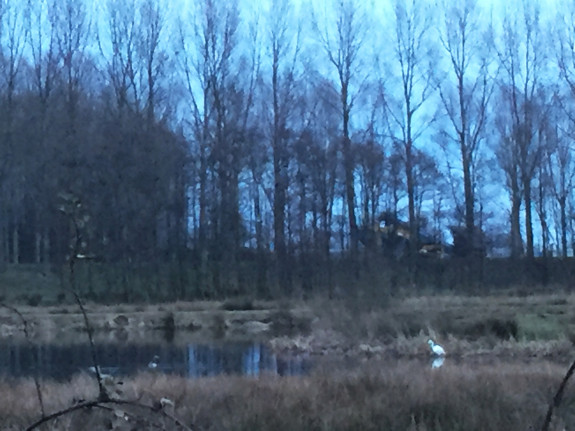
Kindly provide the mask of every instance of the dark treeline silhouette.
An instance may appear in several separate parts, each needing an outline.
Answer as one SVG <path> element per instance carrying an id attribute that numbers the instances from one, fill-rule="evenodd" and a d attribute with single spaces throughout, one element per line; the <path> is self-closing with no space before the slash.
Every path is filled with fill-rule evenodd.
<path id="1" fill-rule="evenodd" d="M 309 294 L 318 289 L 332 296 L 361 280 L 382 286 L 425 285 L 454 288 L 469 285 L 511 285 L 521 283 L 564 283 L 570 276 L 573 236 L 572 150 L 575 68 L 572 45 L 575 11 L 542 15 L 539 3 L 525 2 L 491 13 L 472 0 L 457 3 L 395 0 L 369 11 L 361 1 L 335 1 L 325 10 L 292 4 L 291 0 L 271 0 L 258 11 L 244 1 L 191 0 L 179 11 L 167 2 L 148 0 L 94 2 L 87 0 L 2 1 L 0 10 L 0 263 L 5 264 L 48 264 L 57 269 L 68 258 L 71 229 L 78 228 L 88 291 L 96 284 L 126 299 L 212 297 L 251 293 L 263 297 Z M 73 205 L 78 226 L 72 226 L 62 206 Z M 511 257 L 512 261 L 492 259 L 498 253 Z"/>

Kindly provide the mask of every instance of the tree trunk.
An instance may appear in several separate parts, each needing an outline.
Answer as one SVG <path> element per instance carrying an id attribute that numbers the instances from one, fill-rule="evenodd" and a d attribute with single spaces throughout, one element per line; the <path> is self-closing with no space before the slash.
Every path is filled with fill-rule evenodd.
<path id="1" fill-rule="evenodd" d="M 285 217 L 286 195 L 286 174 L 285 159 L 282 144 L 280 125 L 279 93 L 278 72 L 278 55 L 274 49 L 274 62 L 272 70 L 273 112 L 274 118 L 272 143 L 273 159 L 274 187 L 273 215 L 274 233 L 275 266 L 280 290 L 284 292 L 288 290 L 288 282 L 285 239 Z"/>
<path id="2" fill-rule="evenodd" d="M 560 222 L 561 224 L 560 229 L 561 237 L 562 257 L 565 258 L 567 257 L 567 225 L 566 202 L 566 196 L 561 196 L 559 200 L 560 212 Z"/>
<path id="3" fill-rule="evenodd" d="M 48 233 L 44 232 L 43 236 L 42 247 L 42 258 L 44 263 L 46 263 L 50 262 L 50 238 Z"/>
<path id="4" fill-rule="evenodd" d="M 268 287 L 266 283 L 266 249 L 263 238 L 263 224 L 259 193 L 259 186 L 255 185 L 254 202 L 255 229 L 256 233 L 257 253 L 257 258 L 256 269 L 257 273 L 256 280 L 257 293 L 261 298 L 265 298 L 269 297 Z"/>
<path id="5" fill-rule="evenodd" d="M 520 214 L 521 200 L 517 191 L 512 192 L 512 193 L 512 202 L 510 218 L 511 228 L 510 236 L 511 254 L 512 258 L 519 258 L 523 253 L 523 249 L 520 228 Z"/>
<path id="6" fill-rule="evenodd" d="M 532 208 L 531 185 L 531 181 L 527 179 L 524 183 L 524 191 L 525 213 L 525 220 L 526 242 L 526 257 L 531 260 L 534 256 L 533 232 L 532 221 Z"/>
<path id="7" fill-rule="evenodd" d="M 14 221 L 12 240 L 12 262 L 15 264 L 21 263 L 19 261 L 19 232 L 17 220 Z"/>
<path id="8" fill-rule="evenodd" d="M 346 197 L 348 214 L 348 220 L 350 231 L 350 248 L 352 257 L 355 261 L 355 256 L 358 246 L 358 240 L 357 223 L 355 213 L 355 196 L 354 173 L 354 158 L 351 152 L 351 142 L 349 134 L 349 130 L 350 108 L 348 100 L 348 83 L 342 80 L 342 91 L 343 131 L 343 143 L 342 148 L 344 168 Z"/>
<path id="9" fill-rule="evenodd" d="M 42 255 L 41 251 L 42 245 L 42 235 L 40 231 L 39 230 L 35 230 L 34 235 L 34 263 L 38 264 L 41 263 Z"/>
<path id="10" fill-rule="evenodd" d="M 207 190 L 208 186 L 207 169 L 207 154 L 206 156 L 208 141 L 208 111 L 207 90 L 204 94 L 204 108 L 202 131 L 202 139 L 199 145 L 199 157 L 200 161 L 199 182 L 199 225 L 198 244 L 200 264 L 198 274 L 198 283 L 201 289 L 204 289 L 204 285 L 208 278 L 208 258 L 207 237 L 206 230 L 208 225 L 207 214 Z"/>
<path id="11" fill-rule="evenodd" d="M 474 233 L 475 229 L 474 210 L 474 195 L 471 174 L 471 167 L 470 162 L 464 155 L 462 159 L 463 163 L 464 195 L 465 201 L 465 221 L 466 233 L 468 248 L 466 252 L 468 255 L 472 255 L 474 247 Z"/>
<path id="12" fill-rule="evenodd" d="M 406 181 L 407 185 L 408 205 L 409 227 L 410 232 L 409 247 L 410 261 L 412 261 L 416 253 L 417 245 L 417 235 L 418 229 L 416 217 L 415 188 L 415 184 L 413 172 L 412 144 L 410 138 L 408 138 L 408 142 L 405 149 L 406 155 L 405 153 Z"/>

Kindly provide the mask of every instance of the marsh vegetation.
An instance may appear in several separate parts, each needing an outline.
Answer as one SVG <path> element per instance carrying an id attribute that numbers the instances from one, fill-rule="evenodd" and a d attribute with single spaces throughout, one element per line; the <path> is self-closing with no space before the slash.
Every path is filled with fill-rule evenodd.
<path id="1" fill-rule="evenodd" d="M 549 400 L 564 374 L 564 367 L 545 361 L 513 363 L 498 362 L 453 364 L 434 370 L 413 362 L 389 364 L 380 360 L 369 360 L 356 369 L 332 371 L 320 368 L 308 376 L 286 377 L 264 376 L 257 377 L 224 376 L 198 379 L 184 379 L 180 377 L 147 373 L 126 380 L 119 387 L 123 397 L 155 405 L 163 398 L 174 400 L 173 413 L 186 424 L 197 430 L 315 430 L 455 430 L 476 431 L 493 430 L 522 431 L 540 428 Z M 16 382 L 0 382 L 0 419 L 3 429 L 21 429 L 37 418 L 39 409 L 32 382 L 27 379 Z M 64 408 L 81 399 L 87 399 L 97 393 L 97 385 L 88 375 L 78 375 L 68 383 L 42 382 L 48 411 Z M 75 430 L 81 422 L 85 429 L 97 429 L 113 422 L 113 429 L 122 430 L 134 429 L 135 421 L 103 410 L 93 412 L 79 411 L 43 429 L 50 430 Z M 552 430 L 570 429 L 575 423 L 573 412 L 575 397 L 569 393 L 555 416 Z M 116 412 L 135 413 L 128 407 L 113 407 Z M 161 429 L 171 429 L 166 422 L 159 421 Z"/>
<path id="2" fill-rule="evenodd" d="M 109 382 L 112 395 L 154 406 L 163 398 L 173 401 L 171 413 L 195 430 L 445 430 L 513 430 L 540 429 L 547 408 L 573 356 L 573 340 L 575 332 L 575 295 L 566 292 L 521 296 L 508 292 L 504 295 L 466 296 L 447 295 L 397 296 L 378 303 L 361 296 L 345 300 L 310 299 L 275 302 L 237 300 L 143 305 L 87 305 L 89 316 L 95 323 L 95 337 L 115 330 L 97 322 L 161 322 L 168 311 L 173 318 L 176 343 L 195 336 L 189 322 L 203 316 L 204 331 L 217 323 L 224 339 L 237 334 L 238 322 L 261 320 L 269 325 L 269 331 L 259 335 L 275 353 L 307 353 L 315 363 L 306 375 L 283 377 L 264 372 L 256 376 L 225 375 L 192 379 L 160 373 L 144 373 Z M 4 379 L 0 384 L 0 423 L 3 429 L 22 429 L 40 417 L 34 382 L 30 379 Z M 132 406 L 110 406 L 106 409 L 78 410 L 40 429 L 75 430 L 80 422 L 93 429 L 108 425 L 117 430 L 133 429 L 138 419 L 151 413 Z M 40 383 L 47 413 L 98 395 L 98 386 L 93 376 L 81 372 L 64 383 L 41 378 Z M 70 324 L 71 334 L 81 338 L 81 318 L 72 306 L 59 305 L 51 308 L 23 307 L 22 313 L 31 323 L 56 319 L 61 327 Z M 575 402 L 575 392 L 568 385 L 565 397 L 554 416 L 551 430 L 561 430 L 575 425 L 575 418 L 571 412 Z M 427 340 L 432 335 L 449 351 L 445 362 L 439 370 L 430 368 Z M 161 429 L 176 429 L 169 420 L 160 416 L 152 419 Z M 1 325 L 10 324 L 5 313 Z"/>

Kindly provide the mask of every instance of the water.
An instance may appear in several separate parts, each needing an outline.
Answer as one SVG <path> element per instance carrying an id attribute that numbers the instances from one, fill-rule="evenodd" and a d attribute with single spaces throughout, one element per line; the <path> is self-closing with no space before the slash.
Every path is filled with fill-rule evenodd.
<path id="1" fill-rule="evenodd" d="M 260 342 L 242 342 L 227 341 L 223 342 L 211 342 L 177 345 L 169 343 L 106 343 L 97 345 L 98 362 L 103 373 L 119 376 L 126 376 L 149 370 L 148 365 L 155 355 L 159 356 L 158 365 L 154 372 L 172 373 L 192 378 L 225 374 L 256 376 L 263 373 L 279 375 L 297 375 L 306 374 L 311 368 L 311 361 L 306 355 L 275 355 Z M 93 366 L 92 353 L 88 343 L 59 345 L 54 343 L 36 344 L 21 342 L 12 343 L 4 341 L 0 343 L 0 375 L 7 377 L 27 377 L 34 376 L 64 380 L 80 372 L 89 372 L 89 368 Z"/>

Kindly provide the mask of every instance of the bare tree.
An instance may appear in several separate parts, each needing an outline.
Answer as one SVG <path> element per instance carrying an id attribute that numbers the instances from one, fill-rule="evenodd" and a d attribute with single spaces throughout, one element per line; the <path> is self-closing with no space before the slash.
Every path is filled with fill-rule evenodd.
<path id="1" fill-rule="evenodd" d="M 186 83 L 192 117 L 192 131 L 198 146 L 200 167 L 199 178 L 199 247 L 202 260 L 206 263 L 207 251 L 211 252 L 216 290 L 221 294 L 223 288 L 237 289 L 237 258 L 244 231 L 240 209 L 240 174 L 248 162 L 247 144 L 250 138 L 250 125 L 254 90 L 257 71 L 256 50 L 251 50 L 249 55 L 242 54 L 239 10 L 236 2 L 223 4 L 212 0 L 205 0 L 197 4 L 191 34 L 187 32 L 183 25 L 180 26 L 181 60 L 186 76 Z"/>
<path id="2" fill-rule="evenodd" d="M 340 139 L 339 117 L 340 111 L 338 107 L 330 102 L 331 97 L 337 97 L 338 90 L 332 81 L 320 78 L 320 82 L 312 85 L 298 87 L 297 115 L 301 118 L 307 118 L 300 128 L 292 146 L 293 150 L 292 173 L 293 180 L 291 186 L 292 194 L 289 200 L 288 225 L 293 234 L 290 239 L 295 240 L 297 234 L 299 258 L 299 274 L 305 291 L 311 289 L 313 281 L 320 282 L 320 278 L 324 275 L 321 285 L 327 285 L 329 297 L 333 297 L 334 293 L 332 276 L 331 247 L 333 220 L 333 208 L 337 187 L 344 188 L 343 171 L 338 154 Z"/>
<path id="3" fill-rule="evenodd" d="M 54 195 L 54 176 L 49 174 L 49 170 L 53 168 L 55 153 L 50 137 L 53 132 L 55 122 L 51 120 L 50 102 L 53 96 L 58 74 L 55 23 L 49 18 L 49 0 L 27 1 L 26 27 L 28 56 L 31 72 L 29 79 L 33 105 L 28 108 L 36 113 L 37 120 L 33 129 L 33 139 L 36 149 L 33 153 L 43 155 L 35 158 L 37 163 L 34 168 L 36 182 L 34 188 L 35 201 L 41 213 L 46 214 L 39 221 L 36 233 L 36 262 L 49 262 L 51 249 L 49 227 L 54 220 L 48 220 L 49 209 L 54 203 L 50 200 Z"/>
<path id="4" fill-rule="evenodd" d="M 59 79 L 61 83 L 61 89 L 66 105 L 67 126 L 65 132 L 65 138 L 72 140 L 76 138 L 78 109 L 77 109 L 82 89 L 86 89 L 84 79 L 92 65 L 89 59 L 88 48 L 92 30 L 86 3 L 82 0 L 78 1 L 73 0 L 55 1 L 50 4 L 50 18 L 54 26 L 58 65 L 60 70 Z M 77 157 L 72 144 L 71 157 Z"/>
<path id="5" fill-rule="evenodd" d="M 105 71 L 111 87 L 114 92 L 115 109 L 119 115 L 125 115 L 125 109 L 132 109 L 139 112 L 141 98 L 136 76 L 138 72 L 135 58 L 137 38 L 136 2 L 132 0 L 121 4 L 113 0 L 108 0 L 106 7 L 107 17 L 105 25 L 98 36 L 101 51 L 108 63 Z M 108 39 L 111 53 L 106 52 L 106 39 Z"/>
<path id="6" fill-rule="evenodd" d="M 211 188 L 209 182 L 211 176 L 209 166 L 211 139 L 210 123 L 212 118 L 212 111 L 210 101 L 211 95 L 210 68 L 211 54 L 220 51 L 217 45 L 216 24 L 213 9 L 215 5 L 209 2 L 202 2 L 203 6 L 194 11 L 189 15 L 178 21 L 179 38 L 176 50 L 185 79 L 186 104 L 191 114 L 187 123 L 191 131 L 193 149 L 196 154 L 197 166 L 195 170 L 197 177 L 197 206 L 193 213 L 197 215 L 197 249 L 199 253 L 200 262 L 198 274 L 198 284 L 204 285 L 207 275 L 208 253 L 208 216 L 209 212 L 208 197 Z M 224 33 L 235 33 L 237 17 L 237 10 L 233 9 L 234 15 L 225 14 L 225 26 L 230 29 Z M 221 51 L 223 56 L 232 48 L 224 47 Z M 191 28 L 185 18 L 187 18 L 195 23 Z M 198 21 L 194 21 L 194 16 L 201 17 Z"/>
<path id="7" fill-rule="evenodd" d="M 337 78 L 342 119 L 342 145 L 341 149 L 344 169 L 345 193 L 352 254 L 356 251 L 358 243 L 355 196 L 354 159 L 351 149 L 350 128 L 351 114 L 364 79 L 362 75 L 362 51 L 364 47 L 367 20 L 367 16 L 363 14 L 359 2 L 352 0 L 338 0 L 333 9 L 334 13 L 333 22 L 320 23 L 315 13 L 313 19 L 315 29 L 327 56 L 330 64 L 335 70 Z"/>
<path id="8" fill-rule="evenodd" d="M 388 82 L 388 90 L 386 94 L 385 103 L 389 125 L 389 132 L 398 146 L 401 150 L 406 182 L 410 234 L 412 238 L 417 238 L 418 230 L 416 213 L 415 154 L 417 141 L 433 121 L 433 118 L 422 118 L 425 114 L 422 108 L 432 93 L 434 88 L 432 80 L 431 65 L 432 60 L 431 51 L 432 47 L 428 36 L 431 28 L 432 18 L 431 10 L 423 0 L 396 0 L 394 4 L 393 62 L 400 75 L 396 78 L 398 91 L 394 93 L 392 89 L 396 80 Z M 416 251 L 417 241 L 410 241 L 412 255 Z"/>
<path id="9" fill-rule="evenodd" d="M 56 62 L 57 58 L 54 22 L 50 21 L 48 14 L 49 0 L 33 1 L 30 0 L 27 5 L 28 10 L 27 19 L 27 39 L 30 51 L 33 72 L 32 87 L 36 93 L 43 109 L 44 113 L 47 108 L 47 103 L 55 85 L 54 81 L 57 73 L 57 67 Z M 43 127 L 46 125 L 41 123 Z"/>
<path id="10" fill-rule="evenodd" d="M 158 81 L 163 75 L 165 64 L 166 54 L 160 51 L 161 47 L 160 45 L 163 34 L 164 24 L 164 17 L 163 12 L 158 3 L 152 0 L 144 0 L 140 6 L 140 29 L 143 29 L 144 33 L 139 45 L 139 54 L 142 59 L 143 66 L 145 67 L 146 109 L 146 114 L 148 127 L 153 124 L 156 119 L 158 98 Z"/>
<path id="11" fill-rule="evenodd" d="M 23 3 L 12 0 L 5 0 L 0 6 L 0 36 L 3 42 L 0 46 L 0 79 L 0 87 L 5 104 L 4 120 L 7 124 L 4 132 L 6 139 L 10 140 L 10 122 L 15 110 L 14 103 L 14 98 L 16 90 L 18 74 L 21 68 L 26 39 L 25 11 Z"/>
<path id="12" fill-rule="evenodd" d="M 22 68 L 23 51 L 25 46 L 26 29 L 24 15 L 25 9 L 22 3 L 11 0 L 7 0 L 0 3 L 0 52 L 0 98 L 2 102 L 0 110 L 0 190 L 5 201 L 10 203 L 4 206 L 4 211 L 10 210 L 2 216 L 4 225 L 6 219 L 12 218 L 23 213 L 23 191 L 18 181 L 24 174 L 19 170 L 23 168 L 15 163 L 18 147 L 16 143 L 14 119 L 17 107 L 16 97 L 18 81 L 18 76 Z M 2 231 L 11 230 L 12 237 L 11 250 L 4 248 L 4 256 L 11 251 L 12 261 L 19 264 L 19 226 L 17 220 L 9 220 L 10 226 L 6 226 Z M 1 245 L 9 245 L 6 237 Z M 9 171 L 13 174 L 7 179 Z"/>
<path id="13" fill-rule="evenodd" d="M 291 133 L 289 127 L 295 104 L 295 87 L 297 83 L 297 78 L 300 49 L 300 28 L 293 30 L 293 23 L 296 18 L 291 0 L 274 0 L 266 17 L 267 40 L 266 53 L 271 55 L 271 70 L 266 70 L 264 80 L 266 86 L 271 92 L 271 97 L 263 97 L 264 113 L 271 112 L 268 124 L 273 166 L 273 225 L 277 275 L 282 291 L 288 291 L 288 266 L 286 242 L 286 205 L 289 176 L 288 169 L 290 161 L 288 145 Z"/>
<path id="14" fill-rule="evenodd" d="M 554 194 L 554 170 L 559 170 L 559 183 L 567 179 L 561 177 L 566 174 L 565 166 L 560 166 L 565 162 L 561 157 L 555 158 L 554 153 L 560 148 L 557 130 L 557 126 L 560 120 L 557 115 L 559 111 L 555 108 L 543 110 L 540 114 L 539 125 L 537 131 L 537 138 L 538 144 L 541 148 L 541 159 L 537 165 L 535 175 L 533 179 L 536 187 L 533 199 L 540 226 L 541 242 L 541 252 L 543 257 L 549 257 L 550 236 L 549 217 L 549 209 L 553 203 Z M 548 105 L 557 105 L 555 94 L 551 96 L 539 101 L 539 104 Z M 553 161 L 558 162 L 556 166 L 552 165 Z M 566 253 L 566 243 L 564 249 Z"/>
<path id="15" fill-rule="evenodd" d="M 443 2 L 444 17 L 440 31 L 441 43 L 447 55 L 449 66 L 448 77 L 439 83 L 439 94 L 453 132 L 445 131 L 447 140 L 458 148 L 463 177 L 465 224 L 469 244 L 471 244 L 475 228 L 475 179 L 476 159 L 484 136 L 490 98 L 494 88 L 493 81 L 489 75 L 490 57 L 489 41 L 482 26 L 479 14 L 480 10 L 476 0 L 466 0 L 455 5 L 450 2 Z"/>
<path id="16" fill-rule="evenodd" d="M 575 177 L 575 166 L 572 154 L 571 144 L 573 137 L 573 123 L 565 118 L 561 121 L 558 115 L 553 119 L 556 121 L 550 121 L 549 127 L 546 132 L 548 141 L 545 147 L 545 152 L 544 159 L 548 162 L 543 164 L 542 169 L 546 172 L 548 180 L 548 185 L 555 200 L 558 208 L 558 215 L 556 223 L 557 229 L 559 233 L 559 240 L 561 244 L 561 254 L 564 259 L 568 254 L 568 237 L 569 229 L 568 216 L 569 200 L 572 195 L 572 191 Z"/>
<path id="17" fill-rule="evenodd" d="M 396 142 L 386 160 L 385 167 L 385 179 L 384 183 L 386 188 L 386 211 L 391 212 L 394 219 L 398 219 L 399 205 L 400 200 L 406 196 L 406 191 L 405 178 L 403 174 L 404 166 L 402 150 L 397 142 Z"/>
<path id="18" fill-rule="evenodd" d="M 379 202 L 383 194 L 384 181 L 385 175 L 384 169 L 385 165 L 385 155 L 382 147 L 375 136 L 371 128 L 366 135 L 363 144 L 355 144 L 355 151 L 358 159 L 359 171 L 359 177 L 363 204 L 362 217 L 364 227 L 371 227 L 378 223 Z"/>
<path id="19" fill-rule="evenodd" d="M 510 114 L 505 111 L 498 116 L 495 122 L 500 138 L 497 148 L 495 150 L 497 160 L 505 175 L 506 181 L 506 185 L 511 203 L 510 214 L 510 241 L 511 257 L 515 258 L 520 257 L 523 253 L 523 243 L 521 233 L 520 214 L 522 199 L 522 192 L 517 154 L 514 150 L 514 143 L 511 123 L 512 119 Z M 507 100 L 501 95 L 503 103 Z"/>
<path id="20" fill-rule="evenodd" d="M 538 138 L 539 121 L 545 115 L 541 115 L 545 105 L 541 103 L 541 80 L 544 75 L 545 55 L 538 5 L 523 1 L 520 13 L 509 11 L 505 18 L 502 40 L 498 49 L 498 54 L 503 76 L 501 87 L 511 114 L 512 127 L 510 138 L 512 160 L 516 162 L 522 189 L 525 208 L 526 255 L 529 259 L 534 257 L 532 209 L 532 182 L 537 166 L 541 163 L 542 147 Z"/>
<path id="21" fill-rule="evenodd" d="M 562 257 L 567 257 L 567 233 L 570 223 L 568 223 L 567 211 L 575 174 L 575 167 L 573 163 L 571 142 L 574 136 L 575 118 L 575 106 L 572 101 L 575 90 L 575 40 L 575 8 L 570 4 L 565 4 L 554 21 L 556 25 L 556 57 L 560 76 L 565 85 L 558 93 L 556 100 L 564 115 L 564 122 L 558 119 L 555 132 L 556 146 L 548 159 L 550 164 L 553 163 L 554 170 L 549 165 L 549 172 L 553 177 L 552 181 L 553 191 L 559 207 L 559 229 L 561 240 Z"/>
<path id="22" fill-rule="evenodd" d="M 121 112 L 124 107 L 128 107 L 137 113 L 144 112 L 148 128 L 152 127 L 157 118 L 156 112 L 158 103 L 159 81 L 164 75 L 166 64 L 166 54 L 161 43 L 165 37 L 165 11 L 161 9 L 160 5 L 150 0 L 131 0 L 127 2 L 118 2 L 114 0 L 109 0 L 107 4 L 107 20 L 103 34 L 99 39 L 101 52 L 108 59 L 107 74 L 115 93 L 116 103 Z"/>
<path id="23" fill-rule="evenodd" d="M 437 161 L 428 153 L 417 148 L 413 155 L 414 165 L 413 164 L 414 182 L 415 185 L 414 190 L 416 209 L 416 218 L 418 222 L 423 219 L 423 205 L 426 200 L 431 201 L 436 190 L 441 189 L 442 175 L 437 166 Z M 430 194 L 432 198 L 427 198 Z"/>

